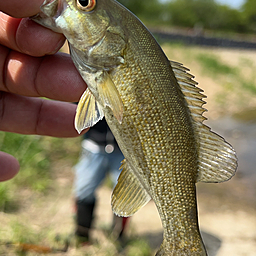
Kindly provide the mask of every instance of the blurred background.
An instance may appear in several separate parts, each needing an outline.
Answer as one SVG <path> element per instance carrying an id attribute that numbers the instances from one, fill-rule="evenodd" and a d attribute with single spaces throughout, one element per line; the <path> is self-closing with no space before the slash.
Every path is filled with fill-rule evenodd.
<path id="1" fill-rule="evenodd" d="M 189 68 L 207 97 L 205 106 L 208 110 L 206 124 L 232 144 L 238 154 L 239 164 L 236 176 L 230 181 L 220 184 L 197 184 L 200 228 L 210 256 L 242 256 L 255 256 L 256 247 L 256 111 L 256 0 L 149 0 L 145 1 L 129 0 L 119 0 L 142 20 L 160 43 L 169 59 L 180 62 Z M 40 246 L 45 249 L 56 248 L 55 253 L 49 249 L 49 255 L 112 255 L 145 256 L 154 255 L 162 240 L 162 229 L 159 216 L 152 201 L 131 218 L 127 232 L 127 243 L 125 248 L 120 248 L 108 236 L 104 230 L 110 225 L 112 218 L 110 203 L 111 187 L 108 178 L 98 191 L 99 202 L 97 206 L 93 235 L 96 243 L 88 248 L 77 248 L 71 243 L 67 252 L 61 252 L 74 231 L 73 210 L 74 203 L 72 191 L 73 173 L 72 169 L 79 157 L 81 138 L 69 139 L 60 139 L 48 137 L 22 135 L 0 132 L 0 150 L 10 153 L 17 157 L 21 164 L 20 173 L 11 181 L 0 183 L 0 255 L 37 255 L 40 253 L 33 251 L 36 247 L 31 246 L 26 249 L 23 245 L 30 244 Z"/>

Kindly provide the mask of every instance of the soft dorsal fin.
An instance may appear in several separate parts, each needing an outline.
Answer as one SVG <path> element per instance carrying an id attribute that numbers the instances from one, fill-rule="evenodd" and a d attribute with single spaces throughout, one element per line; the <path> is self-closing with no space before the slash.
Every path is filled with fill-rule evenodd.
<path id="1" fill-rule="evenodd" d="M 89 127 L 91 127 L 104 117 L 104 113 L 102 108 L 93 95 L 89 89 L 88 87 L 85 92 L 83 94 L 80 99 L 76 110 L 75 123 L 75 127 L 79 134 L 83 130 Z"/>
<path id="2" fill-rule="evenodd" d="M 115 214 L 119 216 L 128 217 L 132 215 L 149 202 L 151 198 L 141 183 L 133 172 L 126 160 L 124 159 L 120 168 L 122 171 L 118 179 L 118 183 L 115 188 L 112 195 L 111 201 L 112 209 Z"/>
<path id="3" fill-rule="evenodd" d="M 223 182 L 228 180 L 234 176 L 237 166 L 237 161 L 236 154 L 232 146 L 225 141 L 222 137 L 212 132 L 209 127 L 203 124 L 203 122 L 206 118 L 202 114 L 207 110 L 202 107 L 205 103 L 203 100 L 206 96 L 202 94 L 202 90 L 196 86 L 198 84 L 193 80 L 194 76 L 188 73 L 189 69 L 185 68 L 182 64 L 171 61 L 171 66 L 176 77 L 177 81 L 180 86 L 186 100 L 192 116 L 194 130 L 197 137 L 198 147 L 198 174 L 197 181 L 206 182 Z"/>

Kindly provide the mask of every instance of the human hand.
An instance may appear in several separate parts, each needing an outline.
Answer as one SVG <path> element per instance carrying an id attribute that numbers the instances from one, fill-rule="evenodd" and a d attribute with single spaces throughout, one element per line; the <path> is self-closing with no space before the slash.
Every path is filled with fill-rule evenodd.
<path id="1" fill-rule="evenodd" d="M 73 137 L 78 135 L 73 124 L 76 106 L 70 102 L 77 102 L 86 87 L 86 85 L 76 70 L 69 56 L 62 53 L 55 54 L 63 44 L 65 40 L 64 36 L 53 32 L 39 25 L 27 18 L 36 14 L 40 11 L 39 7 L 43 2 L 43 0 L 10 0 L 6 1 L 0 1 L 0 106 L 0 130 L 25 134 L 33 134 L 46 135 L 60 137 Z M 19 162 L 12 156 L 0 151 L 0 181 L 7 180 L 15 176 L 19 169 Z M 38 97 L 45 97 L 59 101 L 54 101 L 40 98 Z"/>

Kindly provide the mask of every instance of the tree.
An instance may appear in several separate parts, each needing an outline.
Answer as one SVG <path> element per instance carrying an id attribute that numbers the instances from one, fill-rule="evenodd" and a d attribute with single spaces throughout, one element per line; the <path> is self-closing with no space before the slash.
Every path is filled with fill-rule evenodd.
<path id="1" fill-rule="evenodd" d="M 156 21 L 161 18 L 161 13 L 163 9 L 163 5 L 157 0 L 146 0 L 148 1 L 142 0 L 117 0 L 126 7 L 132 12 L 140 18 L 149 21 Z"/>
<path id="2" fill-rule="evenodd" d="M 144 4 L 143 2 L 145 1 L 129 0 L 118 0 L 118 2 L 119 2 L 126 7 L 132 12 L 137 15 L 139 15 L 144 12 L 143 7 L 144 9 Z"/>
<path id="3" fill-rule="evenodd" d="M 242 32 L 246 29 L 242 21 L 240 12 L 227 6 L 219 4 L 213 0 L 174 0 L 169 3 L 168 10 L 170 12 L 171 20 L 171 24 L 178 26 L 183 26 L 191 28 L 198 24 L 208 29 L 219 30 L 226 30 L 240 32 Z"/>
<path id="4" fill-rule="evenodd" d="M 166 24 L 179 27 L 186 27 L 191 28 L 198 26 L 208 29 L 215 30 L 221 30 L 237 32 L 248 32 L 248 22 L 252 31 L 253 26 L 256 31 L 256 0 L 248 0 L 244 5 L 243 13 L 226 5 L 222 5 L 213 0 L 171 0 L 163 2 L 158 0 L 118 0 L 140 18 L 148 24 L 153 24 L 157 23 L 165 26 Z"/>
<path id="5" fill-rule="evenodd" d="M 169 5 L 168 9 L 171 15 L 171 20 L 172 24 L 179 26 L 192 27 L 196 24 L 200 24 L 204 26 L 205 27 L 210 27 L 214 28 L 214 21 L 216 16 L 217 10 L 218 5 L 216 4 L 214 0 L 174 0 L 169 3 Z"/>
<path id="6" fill-rule="evenodd" d="M 249 28 L 251 30 L 255 32 L 256 32 L 256 1 L 254 0 L 246 0 L 246 1 L 242 7 L 242 11 L 243 17 Z"/>

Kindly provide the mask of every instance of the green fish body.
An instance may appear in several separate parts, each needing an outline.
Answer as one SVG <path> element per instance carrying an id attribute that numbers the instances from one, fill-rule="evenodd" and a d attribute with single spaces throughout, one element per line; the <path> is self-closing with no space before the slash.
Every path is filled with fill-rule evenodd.
<path id="1" fill-rule="evenodd" d="M 201 237 L 198 226 L 196 198 L 196 182 L 222 182 L 230 179 L 235 173 L 237 165 L 236 155 L 232 147 L 219 136 L 212 132 L 203 123 L 203 97 L 193 78 L 181 64 L 169 61 L 154 38 L 138 18 L 115 0 L 92 0 L 88 1 L 76 0 L 45 1 L 41 8 L 42 12 L 31 18 L 41 24 L 59 33 L 63 33 L 69 42 L 72 59 L 88 87 L 79 101 L 75 123 L 76 128 L 79 132 L 88 127 L 92 126 L 105 116 L 108 123 L 125 157 L 121 165 L 122 171 L 112 196 L 112 209 L 119 216 L 131 216 L 153 198 L 159 212 L 164 230 L 163 242 L 156 255 L 173 255 L 177 256 L 186 255 L 207 255 Z"/>

